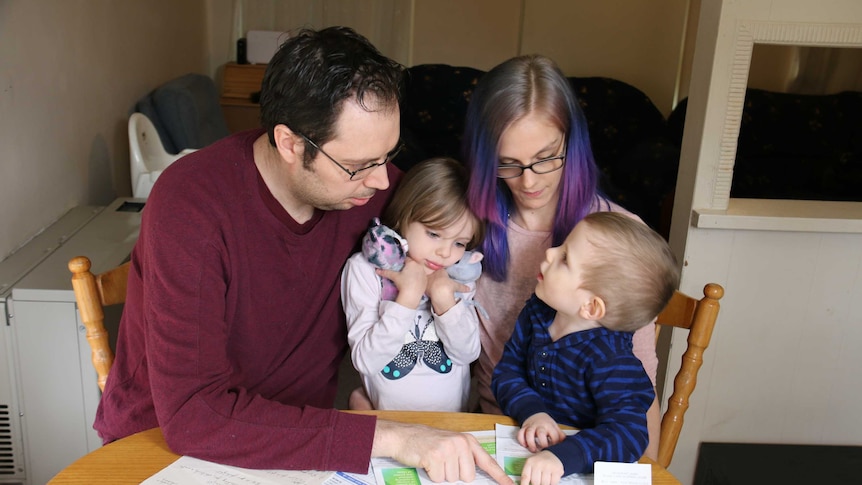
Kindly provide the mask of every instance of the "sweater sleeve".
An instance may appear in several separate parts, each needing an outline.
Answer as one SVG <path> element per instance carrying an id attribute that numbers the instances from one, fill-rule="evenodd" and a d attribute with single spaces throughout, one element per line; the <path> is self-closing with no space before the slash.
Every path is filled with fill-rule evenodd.
<path id="1" fill-rule="evenodd" d="M 598 413 L 595 427 L 581 430 L 576 434 L 568 437 L 562 442 L 547 448 L 564 463 L 564 475 L 575 473 L 592 473 L 595 461 L 635 462 L 642 456 L 648 443 L 646 413 L 654 398 L 653 388 L 640 363 L 635 357 L 628 355 L 593 362 L 589 373 L 594 376 L 589 383 L 590 394 L 595 398 Z"/>
<path id="2" fill-rule="evenodd" d="M 244 291 L 229 286 L 232 276 L 230 268 L 231 256 L 219 242 L 231 236 L 210 222 L 212 210 L 204 204 L 186 203 L 180 211 L 165 198 L 157 196 L 148 201 L 144 217 L 148 219 L 142 230 L 136 251 L 140 251 L 147 262 L 140 270 L 144 291 L 142 297 L 143 320 L 147 330 L 139 345 L 146 348 L 146 366 L 134 371 L 147 374 L 156 416 L 169 446 L 176 453 L 235 466 L 259 468 L 340 470 L 362 472 L 367 470 L 374 434 L 376 419 L 304 405 L 304 395 L 276 401 L 248 389 L 254 382 L 236 377 L 247 374 L 242 362 L 230 359 L 231 342 L 239 335 L 283 335 L 291 330 L 289 316 L 282 316 L 282 322 L 265 321 L 237 323 L 228 320 L 229 308 L 225 298 L 229 291 Z M 182 186 L 165 186 L 166 181 L 153 192 L 171 190 L 178 197 L 186 197 Z M 115 387 L 134 386 L 138 380 L 130 380 Z M 247 295 L 252 301 L 260 295 Z M 258 362 L 246 362 L 251 367 Z"/>
<path id="3" fill-rule="evenodd" d="M 357 371 L 365 375 L 377 374 L 398 354 L 405 342 L 405 335 L 411 328 L 416 311 L 405 307 L 392 301 L 380 301 L 380 280 L 374 271 L 374 266 L 367 262 L 361 253 L 355 253 L 346 263 L 342 277 L 342 300 L 348 328 L 348 341 L 350 346 L 352 362 Z"/>

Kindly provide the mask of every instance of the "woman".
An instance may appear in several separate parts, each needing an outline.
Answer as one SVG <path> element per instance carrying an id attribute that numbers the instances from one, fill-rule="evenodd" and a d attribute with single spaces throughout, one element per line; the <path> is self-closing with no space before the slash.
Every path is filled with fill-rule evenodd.
<path id="1" fill-rule="evenodd" d="M 598 189 L 598 170 L 593 159 L 586 120 L 567 79 L 553 61 L 543 56 L 532 55 L 513 58 L 495 67 L 482 77 L 473 94 L 466 116 L 463 151 L 471 173 L 468 197 L 472 210 L 487 222 L 486 237 L 480 248 L 485 255 L 483 277 L 479 280 L 476 297 L 488 309 L 488 317 L 480 316 L 481 354 L 474 368 L 482 412 L 501 413 L 490 389 L 492 373 L 512 332 L 517 317 L 536 285 L 536 276 L 546 248 L 560 245 L 571 230 L 587 213 L 599 211 L 626 211 L 603 196 Z M 655 386 L 657 366 L 654 325 L 648 325 L 634 333 L 634 351 Z M 653 458 L 657 456 L 660 417 L 657 399 L 647 413 L 650 441 L 646 455 Z"/>

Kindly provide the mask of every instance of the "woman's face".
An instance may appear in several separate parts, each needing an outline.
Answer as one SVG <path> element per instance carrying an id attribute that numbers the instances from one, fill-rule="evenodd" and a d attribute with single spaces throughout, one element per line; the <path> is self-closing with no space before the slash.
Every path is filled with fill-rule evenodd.
<path id="1" fill-rule="evenodd" d="M 499 163 L 526 166 L 538 160 L 561 155 L 565 149 L 565 138 L 563 132 L 547 117 L 539 113 L 533 112 L 512 123 L 502 134 L 499 145 Z M 531 170 L 525 170 L 519 178 L 503 179 L 513 196 L 518 212 L 535 211 L 551 207 L 555 210 L 559 198 L 563 169 L 538 175 Z"/>

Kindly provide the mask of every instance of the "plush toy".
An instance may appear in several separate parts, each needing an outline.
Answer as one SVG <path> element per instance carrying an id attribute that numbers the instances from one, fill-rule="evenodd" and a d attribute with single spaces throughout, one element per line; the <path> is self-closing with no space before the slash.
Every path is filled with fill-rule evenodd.
<path id="1" fill-rule="evenodd" d="M 379 218 L 374 217 L 362 240 L 362 253 L 369 262 L 377 268 L 399 271 L 403 268 L 407 253 L 408 247 L 407 241 L 395 231 L 380 222 Z M 381 300 L 394 300 L 398 292 L 397 288 L 391 280 L 381 277 L 382 292 Z"/>
<path id="2" fill-rule="evenodd" d="M 399 271 L 403 268 L 408 250 L 408 242 L 395 231 L 387 226 L 382 224 L 378 218 L 374 218 L 362 241 L 362 253 L 371 264 L 378 268 Z M 459 262 L 447 268 L 447 272 L 452 279 L 466 285 L 471 286 L 481 275 L 481 261 L 483 257 L 482 253 L 475 251 L 466 251 L 464 255 Z M 381 278 L 381 300 L 394 300 L 398 292 L 393 282 L 386 278 Z M 476 305 L 481 311 L 485 311 Z"/>
<path id="3" fill-rule="evenodd" d="M 446 269 L 451 279 L 467 285 L 476 281 L 481 275 L 482 269 L 481 262 L 483 258 L 483 254 L 477 251 L 465 251 L 464 256 L 455 264 Z"/>
<path id="4" fill-rule="evenodd" d="M 446 269 L 451 279 L 463 284 L 469 286 L 471 290 L 475 288 L 475 282 L 481 275 L 482 269 L 481 262 L 484 256 L 481 252 L 475 251 L 465 251 L 464 256 L 454 265 Z M 456 293 L 456 295 L 468 304 L 474 306 L 486 319 L 490 317 L 487 312 L 478 301 L 471 299 L 467 299 L 465 294 L 461 293 Z"/>

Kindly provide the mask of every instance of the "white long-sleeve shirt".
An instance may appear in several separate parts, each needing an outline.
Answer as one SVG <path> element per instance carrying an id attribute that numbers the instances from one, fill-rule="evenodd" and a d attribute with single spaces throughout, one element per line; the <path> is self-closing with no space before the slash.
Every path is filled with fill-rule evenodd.
<path id="1" fill-rule="evenodd" d="M 442 315 L 435 314 L 427 297 L 423 297 L 418 309 L 410 309 L 392 301 L 381 301 L 381 279 L 361 253 L 356 253 L 346 263 L 342 276 L 342 300 L 347 321 L 348 337 L 353 365 L 360 374 L 366 391 L 375 409 L 443 411 L 466 411 L 470 387 L 470 364 L 478 358 L 480 351 L 479 324 L 476 309 L 468 303 L 476 292 L 474 288 Z M 414 348 L 422 347 L 414 366 L 395 377 L 394 372 L 402 364 L 413 360 L 406 350 L 408 343 Z M 436 354 L 440 342 L 446 357 L 439 363 L 436 355 L 425 358 L 429 353 Z M 443 372 L 430 368 L 429 363 L 435 363 Z"/>

